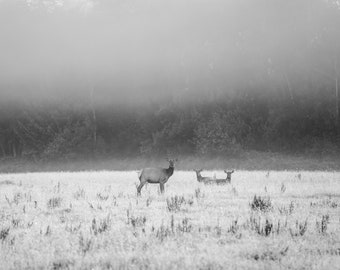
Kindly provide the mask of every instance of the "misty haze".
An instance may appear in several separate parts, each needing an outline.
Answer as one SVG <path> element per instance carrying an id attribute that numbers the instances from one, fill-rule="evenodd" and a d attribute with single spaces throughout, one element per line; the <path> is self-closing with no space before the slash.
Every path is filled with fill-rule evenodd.
<path id="1" fill-rule="evenodd" d="M 340 114 L 339 110 L 340 64 L 340 1 L 334 0 L 4 0 L 0 1 L 0 269 L 336 269 L 340 264 Z"/>

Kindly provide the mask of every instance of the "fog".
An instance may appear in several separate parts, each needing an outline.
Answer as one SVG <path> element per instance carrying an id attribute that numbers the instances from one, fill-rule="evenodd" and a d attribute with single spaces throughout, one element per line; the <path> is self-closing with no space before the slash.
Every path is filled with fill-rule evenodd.
<path id="1" fill-rule="evenodd" d="M 334 75 L 333 60 L 339 57 L 339 9 L 336 1 L 310 0 L 287 1 L 279 0 L 220 0 L 147 0 L 143 1 L 131 0 L 97 0 L 41 1 L 1 0 L 0 8 L 0 99 L 24 103 L 29 100 L 64 99 L 83 97 L 94 91 L 98 102 L 140 102 L 144 100 L 170 98 L 189 98 L 198 95 L 208 95 L 212 93 L 233 93 L 239 89 L 250 88 L 260 84 L 274 85 L 284 77 L 298 72 L 299 76 L 320 76 L 324 80 Z"/>

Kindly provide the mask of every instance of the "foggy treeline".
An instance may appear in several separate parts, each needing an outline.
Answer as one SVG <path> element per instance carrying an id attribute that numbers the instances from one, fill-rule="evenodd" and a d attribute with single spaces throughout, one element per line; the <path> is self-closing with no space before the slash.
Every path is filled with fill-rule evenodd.
<path id="1" fill-rule="evenodd" d="M 149 0 L 47 1 L 1 0 L 0 8 L 0 157 L 13 157 L 46 158 L 95 156 L 182 155 L 207 155 L 236 156 L 245 151 L 269 151 L 282 153 L 324 155 L 340 153 L 339 93 L 340 57 L 340 6 L 338 1 L 314 0 L 231 0 L 227 1 L 211 0 Z"/>

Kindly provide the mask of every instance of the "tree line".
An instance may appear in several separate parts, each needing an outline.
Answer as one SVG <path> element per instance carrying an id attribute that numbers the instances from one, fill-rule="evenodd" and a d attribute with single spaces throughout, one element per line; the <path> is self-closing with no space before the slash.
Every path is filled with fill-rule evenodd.
<path id="1" fill-rule="evenodd" d="M 316 89 L 301 93 L 294 93 L 294 99 L 285 91 L 269 93 L 263 89 L 238 91 L 234 96 L 226 92 L 216 96 L 185 100 L 170 99 L 162 102 L 149 101 L 142 105 L 127 106 L 126 104 L 107 106 L 85 102 L 81 104 L 50 104 L 13 107 L 2 111 L 0 123 L 0 157 L 19 157 L 24 156 L 35 159 L 72 158 L 91 156 L 133 157 L 143 155 L 200 155 L 237 156 L 245 151 L 266 151 L 297 154 L 327 155 L 339 153 L 340 146 L 338 121 L 334 109 L 334 100 L 325 89 Z"/>

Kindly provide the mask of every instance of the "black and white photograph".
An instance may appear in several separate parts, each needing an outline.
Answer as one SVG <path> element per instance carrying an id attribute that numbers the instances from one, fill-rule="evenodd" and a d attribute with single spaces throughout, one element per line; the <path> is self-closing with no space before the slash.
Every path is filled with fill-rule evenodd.
<path id="1" fill-rule="evenodd" d="M 327 270 L 340 269 L 340 0 L 0 0 L 0 270 L 253 270 Z"/>

